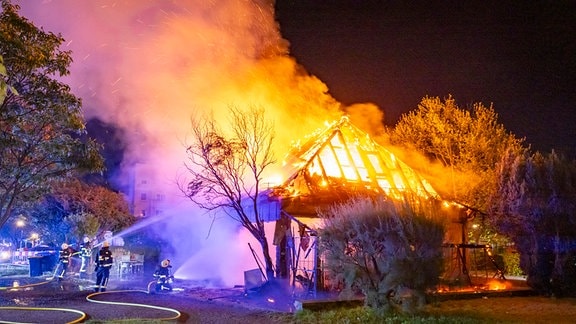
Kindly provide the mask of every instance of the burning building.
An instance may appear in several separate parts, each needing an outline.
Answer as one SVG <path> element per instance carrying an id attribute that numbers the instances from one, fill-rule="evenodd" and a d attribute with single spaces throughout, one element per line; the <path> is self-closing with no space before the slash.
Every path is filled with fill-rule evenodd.
<path id="1" fill-rule="evenodd" d="M 277 276 L 290 278 L 294 284 L 299 281 L 308 288 L 315 290 L 316 286 L 322 284 L 320 259 L 316 247 L 316 230 L 321 227 L 322 219 L 318 217 L 318 211 L 359 196 L 384 196 L 399 200 L 416 197 L 420 199 L 442 201 L 439 195 L 425 178 L 395 156 L 392 152 L 376 142 L 367 134 L 352 124 L 346 116 L 309 136 L 306 141 L 296 144 L 288 154 L 283 166 L 287 176 L 283 184 L 267 191 L 267 197 L 275 206 L 267 211 L 276 214 L 276 225 L 273 243 L 277 246 Z M 290 228 L 295 224 L 297 229 Z"/>
<path id="2" fill-rule="evenodd" d="M 282 210 L 295 216 L 308 217 L 315 217 L 319 205 L 331 204 L 353 195 L 364 195 L 368 194 L 383 195 L 397 199 L 402 199 L 407 193 L 427 199 L 439 199 L 439 196 L 429 183 L 405 163 L 401 161 L 391 152 L 371 139 L 367 134 L 350 123 L 348 117 L 343 117 L 338 121 L 334 122 L 325 129 L 312 136 L 309 140 L 301 145 L 296 145 L 288 155 L 285 166 L 291 174 L 280 188 L 273 193 L 278 197 L 282 197 Z"/>
<path id="3" fill-rule="evenodd" d="M 277 274 L 281 277 L 288 277 L 294 285 L 298 280 L 305 288 L 315 291 L 317 286 L 322 286 L 324 282 L 321 261 L 316 248 L 316 230 L 322 226 L 322 220 L 318 215 L 321 210 L 359 196 L 385 196 L 395 200 L 416 199 L 428 201 L 432 200 L 445 207 L 442 214 L 446 217 L 447 230 L 445 241 L 448 280 L 457 279 L 464 279 L 463 284 L 471 284 L 468 271 L 470 260 L 467 260 L 467 250 L 484 253 L 487 260 L 495 265 L 488 245 L 466 244 L 466 225 L 475 212 L 456 203 L 444 201 L 427 180 L 401 160 L 391 151 L 376 142 L 367 134 L 352 124 L 346 116 L 312 135 L 305 141 L 294 146 L 288 154 L 283 166 L 288 175 L 283 184 L 267 191 L 267 198 L 273 202 L 274 208 L 269 209 L 269 213 L 276 214 L 276 226 L 274 236 L 274 243 L 277 247 Z M 504 279 L 501 269 L 494 267 L 500 279 Z"/>

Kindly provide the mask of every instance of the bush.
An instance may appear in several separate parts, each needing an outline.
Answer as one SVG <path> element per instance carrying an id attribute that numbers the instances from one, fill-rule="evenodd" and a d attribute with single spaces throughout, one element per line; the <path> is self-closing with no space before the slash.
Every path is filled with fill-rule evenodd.
<path id="1" fill-rule="evenodd" d="M 519 253 L 515 251 L 506 250 L 502 252 L 502 256 L 504 267 L 504 274 L 511 276 L 520 276 L 525 275 L 520 266 L 520 258 Z"/>
<path id="2" fill-rule="evenodd" d="M 319 232 L 321 253 L 325 259 L 325 268 L 335 281 L 344 284 L 343 294 L 362 293 L 365 297 L 365 305 L 386 312 L 392 306 L 399 306 L 404 312 L 411 312 L 425 305 L 425 294 L 428 289 L 435 287 L 442 272 L 442 246 L 445 230 L 437 215 L 437 206 L 423 201 L 407 200 L 403 202 L 394 202 L 383 199 L 358 198 L 337 206 L 320 214 L 325 220 L 323 229 Z"/>

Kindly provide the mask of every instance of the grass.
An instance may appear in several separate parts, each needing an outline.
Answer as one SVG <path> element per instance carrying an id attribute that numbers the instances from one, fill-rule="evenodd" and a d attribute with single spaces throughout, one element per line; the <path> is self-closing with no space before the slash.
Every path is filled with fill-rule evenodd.
<path id="1" fill-rule="evenodd" d="M 360 307 L 318 311 L 304 311 L 294 314 L 270 313 L 268 323 L 289 323 L 302 324 L 315 323 L 346 324 L 361 323 L 365 324 L 380 323 L 460 323 L 464 324 L 471 323 L 576 323 L 576 298 L 565 298 L 561 299 L 544 297 L 526 296 L 516 297 L 497 297 L 451 300 L 437 302 L 427 305 L 423 311 L 415 316 L 407 315 L 393 314 L 385 317 L 381 317 L 367 309 Z M 134 319 L 127 319 L 121 323 L 153 324 L 161 321 Z M 102 321 L 88 320 L 88 323 L 118 323 L 118 321 Z M 7 273 L 0 273 L 0 277 L 5 276 Z M 22 271 L 28 271 L 24 266 Z"/>
<path id="2" fill-rule="evenodd" d="M 364 307 L 333 309 L 321 311 L 304 310 L 295 314 L 275 313 L 270 313 L 266 323 L 315 324 L 325 323 L 334 324 L 425 323 L 467 324 L 486 323 L 553 323 L 557 324 L 566 323 L 574 323 L 576 318 L 576 298 L 570 298 L 560 299 L 530 296 L 532 297 L 503 297 L 450 300 L 427 305 L 423 311 L 415 315 L 393 314 L 382 316 Z M 121 323 L 147 324 L 160 323 L 162 321 L 145 321 L 137 319 L 125 319 Z M 118 323 L 118 321 L 89 321 L 86 323 Z"/>
<path id="3" fill-rule="evenodd" d="M 93 320 L 89 320 L 85 323 L 90 324 L 109 324 L 113 323 L 132 324 L 163 324 L 167 323 L 166 321 L 158 320 L 152 320 L 132 319 L 126 319 L 124 320 L 105 321 Z"/>
<path id="4" fill-rule="evenodd" d="M 445 301 L 427 305 L 423 311 L 415 315 L 390 314 L 383 317 L 365 308 L 345 309 L 313 312 L 305 310 L 296 314 L 291 320 L 292 323 L 329 323 L 333 324 L 364 323 L 368 324 L 377 323 L 509 323 L 574 323 L 576 319 L 576 299 L 572 298 L 560 299 L 541 297 L 495 297 L 493 298 L 483 298 Z"/>
<path id="5" fill-rule="evenodd" d="M 391 323 L 478 323 L 482 323 L 479 319 L 470 318 L 466 316 L 462 316 L 454 315 L 449 317 L 423 314 L 415 315 L 394 314 L 380 315 L 366 308 L 355 308 L 346 310 L 332 310 L 324 312 L 319 312 L 303 311 L 296 314 L 294 318 L 294 323 L 331 323 L 335 324 L 344 323 L 364 323 L 368 324 Z"/>

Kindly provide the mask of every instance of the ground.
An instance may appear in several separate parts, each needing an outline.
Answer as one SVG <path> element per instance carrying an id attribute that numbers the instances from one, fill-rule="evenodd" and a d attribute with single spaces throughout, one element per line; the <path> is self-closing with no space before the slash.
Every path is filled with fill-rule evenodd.
<path id="1" fill-rule="evenodd" d="M 148 281 L 137 280 L 123 281 L 111 280 L 106 293 L 93 295 L 92 281 L 81 280 L 74 277 L 59 281 L 41 277 L 30 278 L 22 277 L 1 277 L 0 287 L 12 287 L 15 283 L 25 288 L 15 289 L 1 289 L 0 294 L 0 322 L 68 323 L 83 317 L 78 311 L 85 313 L 88 321 L 97 322 L 129 318 L 160 319 L 179 318 L 174 322 L 191 323 L 280 323 L 289 321 L 292 316 L 293 307 L 289 298 L 282 292 L 264 287 L 261 291 L 245 292 L 243 288 L 211 288 L 199 286 L 195 283 L 176 280 L 173 292 L 159 293 L 149 293 L 147 285 Z M 100 303 L 101 301 L 122 303 L 125 305 L 112 305 Z M 150 305 L 168 308 L 166 309 L 150 308 Z M 60 308 L 62 311 L 46 310 L 48 308 Z M 17 307 L 17 309 L 10 309 L 6 307 Z"/>
<path id="2" fill-rule="evenodd" d="M 446 317 L 452 315 L 466 315 L 473 318 L 479 319 L 481 323 L 500 323 L 545 324 L 552 323 L 556 324 L 569 323 L 576 323 L 576 299 L 572 298 L 565 298 L 559 299 L 555 298 L 534 296 L 500 297 L 487 297 L 471 299 L 450 300 L 435 304 L 431 304 L 427 306 L 427 311 L 433 314 L 437 314 Z"/>
<path id="3" fill-rule="evenodd" d="M 15 276 L 0 276 L 0 322 L 26 323 L 65 323 L 76 322 L 84 316 L 79 311 L 87 315 L 83 320 L 91 323 L 114 322 L 122 319 L 133 318 L 184 323 L 248 323 L 252 324 L 267 323 L 294 323 L 294 299 L 290 291 L 269 285 L 255 291 L 246 292 L 243 287 L 227 288 L 211 287 L 197 283 L 176 280 L 174 292 L 153 294 L 149 293 L 146 280 L 120 280 L 112 277 L 107 293 L 94 295 L 92 289 L 93 281 L 83 280 L 72 277 L 60 282 L 43 277 Z M 559 299 L 507 292 L 484 294 L 471 292 L 454 298 L 439 298 L 426 306 L 427 313 L 440 316 L 463 315 L 478 319 L 482 323 L 574 323 L 576 318 L 576 298 Z M 102 304 L 102 301 L 123 303 L 119 305 Z M 15 289 L 7 288 L 17 284 L 23 288 Z M 10 309 L 6 307 L 18 307 L 18 309 Z"/>

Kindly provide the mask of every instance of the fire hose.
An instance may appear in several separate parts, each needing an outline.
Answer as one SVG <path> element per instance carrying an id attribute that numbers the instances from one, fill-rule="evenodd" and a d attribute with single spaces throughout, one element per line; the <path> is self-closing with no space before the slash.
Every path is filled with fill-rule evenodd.
<path id="1" fill-rule="evenodd" d="M 37 283 L 24 285 L 20 286 L 14 286 L 0 287 L 0 291 L 6 290 L 10 290 L 26 288 L 43 285 L 48 283 L 54 279 L 52 278 L 46 278 L 49 280 Z"/>
<path id="2" fill-rule="evenodd" d="M 64 312 L 75 313 L 80 315 L 80 317 L 70 322 L 67 322 L 67 324 L 71 324 L 80 323 L 87 318 L 87 314 L 79 310 L 74 309 L 62 308 L 54 308 L 34 307 L 12 306 L 0 306 L 0 310 L 7 310 L 30 311 L 59 311 Z M 27 288 L 37 286 L 43 285 L 51 282 L 54 278 L 54 276 L 47 278 L 47 281 L 19 286 L 0 287 L 0 291 L 5 290 L 11 290 Z M 11 324 L 16 323 L 23 323 L 21 322 L 12 322 L 8 321 L 0 320 L 1 323 L 7 323 Z"/>
<path id="3" fill-rule="evenodd" d="M 4 306 L 0 308 L 2 310 L 10 310 L 33 311 L 59 311 L 76 313 L 82 316 L 70 322 L 65 323 L 70 324 L 80 323 L 87 318 L 87 314 L 81 311 L 73 309 L 59 308 L 42 308 L 30 307 L 10 306 Z M 1 323 L 16 324 L 26 324 L 23 322 L 17 322 L 3 321 L 2 319 Z"/>
<path id="4" fill-rule="evenodd" d="M 149 294 L 149 290 L 118 290 L 116 291 L 97 292 L 91 294 L 86 297 L 86 300 L 90 302 L 104 304 L 129 306 L 147 308 L 153 309 L 170 312 L 175 314 L 175 316 L 163 318 L 154 318 L 154 320 L 165 321 L 176 320 L 180 318 L 181 314 L 178 310 L 171 308 L 152 305 L 147 304 L 133 303 L 120 302 L 110 301 L 103 301 L 92 299 L 98 295 L 118 293 L 142 293 Z"/>
<path id="5" fill-rule="evenodd" d="M 43 285 L 49 283 L 55 279 L 56 277 L 55 272 L 56 274 L 57 269 L 57 267 L 54 271 L 54 272 L 51 277 L 47 277 L 46 280 L 41 282 L 30 284 L 15 286 L 0 287 L 0 291 L 7 290 L 19 289 L 26 288 Z"/>
<path id="6" fill-rule="evenodd" d="M 150 294 L 150 285 L 156 281 L 152 281 L 148 286 L 148 290 L 124 290 L 101 292 L 92 293 L 86 297 L 86 301 L 101 304 L 118 305 L 138 307 L 147 308 L 170 312 L 175 314 L 174 316 L 163 318 L 155 318 L 150 320 L 168 321 L 180 318 L 181 314 L 178 310 L 171 308 L 146 304 L 109 301 L 102 301 L 93 299 L 93 297 L 104 294 L 135 292 L 138 293 L 143 293 Z M 71 324 L 80 323 L 87 318 L 87 314 L 81 311 L 75 309 L 59 308 L 22 307 L 18 306 L 1 306 L 0 310 L 11 310 L 34 311 L 59 311 L 76 313 L 82 316 L 72 321 L 66 323 Z M 48 281 L 40 283 L 20 286 L 18 287 L 0 287 L 0 290 L 23 288 L 34 286 L 47 283 Z M 1 323 L 23 323 L 21 322 L 13 322 L 0 320 Z M 50 282 L 54 278 L 49 278 Z"/>

